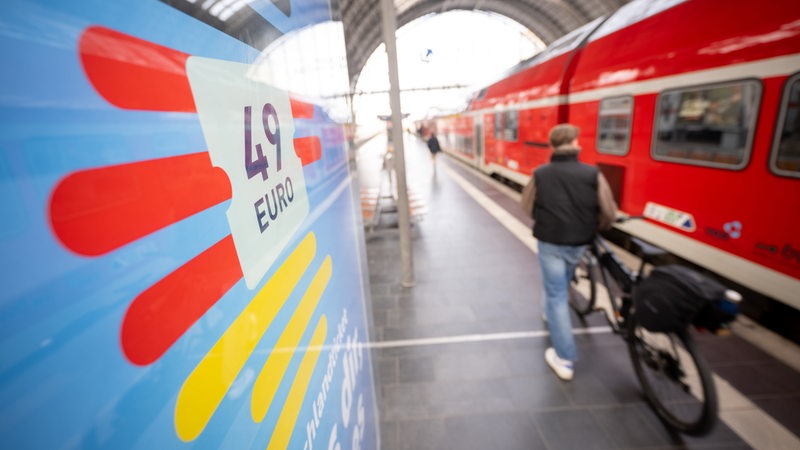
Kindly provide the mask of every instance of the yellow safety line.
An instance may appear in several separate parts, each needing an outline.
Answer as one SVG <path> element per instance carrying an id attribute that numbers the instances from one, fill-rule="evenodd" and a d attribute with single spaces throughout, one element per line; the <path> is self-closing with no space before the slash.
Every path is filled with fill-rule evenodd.
<path id="1" fill-rule="evenodd" d="M 268 327 L 289 296 L 312 261 L 316 252 L 316 241 L 313 233 L 309 233 L 260 291 L 256 295 L 185 381 L 178 396 L 175 411 L 175 428 L 180 439 L 190 441 L 198 437 L 206 426 L 232 384 Z"/>

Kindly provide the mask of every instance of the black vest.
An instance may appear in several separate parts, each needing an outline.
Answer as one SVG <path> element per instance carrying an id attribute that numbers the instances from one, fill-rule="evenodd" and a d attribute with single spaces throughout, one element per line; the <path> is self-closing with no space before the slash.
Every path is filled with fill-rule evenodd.
<path id="1" fill-rule="evenodd" d="M 536 186 L 536 196 L 533 216 L 535 221 L 533 229 L 534 236 L 541 241 L 558 245 L 582 245 L 591 242 L 597 231 L 599 210 L 597 190 L 598 171 L 596 167 L 579 162 L 576 154 L 553 154 L 550 164 L 539 167 L 534 171 Z"/>

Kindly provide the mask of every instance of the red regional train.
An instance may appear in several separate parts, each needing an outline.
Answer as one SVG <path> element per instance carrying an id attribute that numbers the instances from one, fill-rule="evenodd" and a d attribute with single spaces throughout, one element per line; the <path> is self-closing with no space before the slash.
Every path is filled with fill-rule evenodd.
<path id="1" fill-rule="evenodd" d="M 671 251 L 675 255 L 704 267 L 757 292 L 800 310 L 800 8 L 795 0 L 753 1 L 697 0 L 633 0 L 609 17 L 598 19 L 559 39 L 539 54 L 511 69 L 501 79 L 474 93 L 465 112 L 433 119 L 444 150 L 487 174 L 498 175 L 524 186 L 534 168 L 550 160 L 547 133 L 557 123 L 570 122 L 581 128 L 581 160 L 599 166 L 608 179 L 621 209 L 630 214 L 643 214 L 651 220 L 631 222 L 620 227 L 626 233 L 644 238 Z"/>

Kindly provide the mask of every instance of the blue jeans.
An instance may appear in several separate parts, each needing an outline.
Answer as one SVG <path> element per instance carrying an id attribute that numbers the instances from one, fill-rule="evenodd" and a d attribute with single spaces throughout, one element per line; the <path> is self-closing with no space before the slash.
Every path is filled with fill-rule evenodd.
<path id="1" fill-rule="evenodd" d="M 543 284 L 545 296 L 545 312 L 553 346 L 558 356 L 563 359 L 573 361 L 577 360 L 577 352 L 573 336 L 568 301 L 570 281 L 576 266 L 588 246 L 569 246 L 550 244 L 539 240 L 538 245 L 538 256 L 542 273 Z"/>

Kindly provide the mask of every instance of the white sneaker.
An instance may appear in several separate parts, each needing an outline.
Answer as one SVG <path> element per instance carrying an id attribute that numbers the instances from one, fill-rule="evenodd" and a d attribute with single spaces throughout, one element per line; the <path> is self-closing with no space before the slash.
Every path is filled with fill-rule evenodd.
<path id="1" fill-rule="evenodd" d="M 573 365 L 572 361 L 564 360 L 559 357 L 558 356 L 554 348 L 550 347 L 545 352 L 545 359 L 549 366 L 561 380 L 570 381 L 573 377 Z"/>

